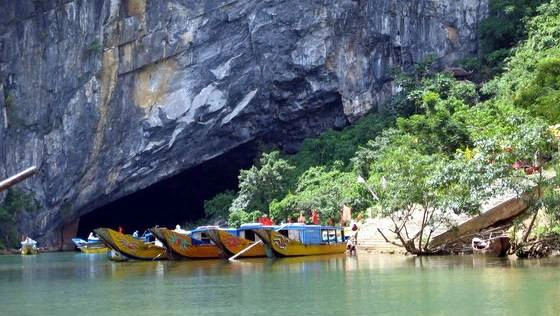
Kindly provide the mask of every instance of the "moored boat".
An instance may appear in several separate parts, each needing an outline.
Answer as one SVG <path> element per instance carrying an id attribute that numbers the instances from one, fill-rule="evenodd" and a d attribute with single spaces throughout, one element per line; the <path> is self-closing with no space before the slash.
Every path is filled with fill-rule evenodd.
<path id="1" fill-rule="evenodd" d="M 223 253 L 219 247 L 212 243 L 208 235 L 208 230 L 216 228 L 216 226 L 201 226 L 187 234 L 165 228 L 156 227 L 149 230 L 164 244 L 167 249 L 167 253 L 168 257 L 178 259 L 184 258 L 193 259 L 211 259 L 223 257 Z"/>
<path id="2" fill-rule="evenodd" d="M 256 229 L 254 231 L 270 250 L 273 255 L 277 257 L 305 256 L 314 255 L 337 254 L 346 252 L 346 244 L 344 240 L 343 227 L 296 224 L 287 224 L 276 230 Z"/>
<path id="3" fill-rule="evenodd" d="M 502 257 L 506 256 L 511 247 L 510 238 L 504 235 L 493 237 L 491 235 L 489 239 L 484 239 L 476 237 L 472 239 L 471 245 L 473 250 L 473 254 L 491 255 L 492 256 Z"/>
<path id="4" fill-rule="evenodd" d="M 107 246 L 121 257 L 118 261 L 122 261 L 126 259 L 151 260 L 158 260 L 167 259 L 166 252 L 166 248 L 158 246 L 152 243 L 148 243 L 143 240 L 137 239 L 130 235 L 123 234 L 108 228 L 99 228 L 94 230 L 94 231 Z M 110 257 L 114 260 L 113 256 Z"/>
<path id="5" fill-rule="evenodd" d="M 266 256 L 266 252 L 265 245 L 262 243 L 261 238 L 253 231 L 258 229 L 269 230 L 273 229 L 277 226 L 264 226 L 259 223 L 253 223 L 241 225 L 239 229 L 223 229 L 219 228 L 211 229 L 208 231 L 209 236 L 216 245 L 221 248 L 224 253 L 227 257 L 232 257 L 243 251 L 240 257 L 262 257 Z"/>
<path id="6" fill-rule="evenodd" d="M 21 243 L 21 254 L 24 255 L 34 255 L 38 253 L 37 244 L 38 243 L 34 240 L 28 237 L 26 237 Z"/>
<path id="7" fill-rule="evenodd" d="M 110 249 L 98 238 L 88 238 L 88 240 L 87 241 L 80 238 L 72 238 L 72 241 L 77 248 L 82 252 L 86 254 L 98 254 L 107 253 Z"/>

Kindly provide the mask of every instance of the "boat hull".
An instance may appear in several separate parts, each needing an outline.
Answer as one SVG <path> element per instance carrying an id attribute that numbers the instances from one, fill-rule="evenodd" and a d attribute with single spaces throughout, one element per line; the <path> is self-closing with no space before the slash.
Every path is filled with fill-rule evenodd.
<path id="1" fill-rule="evenodd" d="M 256 242 L 244 238 L 238 237 L 226 231 L 218 229 L 213 229 L 208 232 L 211 239 L 222 249 L 224 253 L 227 257 L 231 257 L 246 249 Z M 262 257 L 266 256 L 265 247 L 261 242 L 246 251 L 240 257 L 244 258 L 251 257 Z"/>
<path id="2" fill-rule="evenodd" d="M 178 233 L 172 230 L 165 228 L 153 228 L 149 230 L 166 246 L 169 257 L 180 259 L 180 258 L 197 259 L 213 259 L 220 258 L 224 255 L 220 248 L 215 245 L 210 244 L 196 245 L 193 243 L 193 239 L 187 235 Z"/>
<path id="3" fill-rule="evenodd" d="M 94 231 L 103 241 L 108 247 L 120 253 L 126 257 L 131 259 L 146 260 L 158 260 L 167 259 L 165 248 L 157 246 L 153 244 L 145 243 L 143 241 L 136 239 L 130 235 L 126 235 L 107 228 L 99 228 L 94 230 Z"/>
<path id="4" fill-rule="evenodd" d="M 21 254 L 24 255 L 34 255 L 38 254 L 38 249 L 34 246 L 27 245 L 23 245 L 21 248 Z"/>
<path id="5" fill-rule="evenodd" d="M 343 254 L 346 250 L 346 243 L 315 244 L 307 245 L 295 240 L 289 238 L 274 230 L 264 230 L 260 229 L 254 231 L 264 242 L 270 249 L 274 256 L 279 257 L 308 256 L 317 255 L 338 254 Z"/>
<path id="6" fill-rule="evenodd" d="M 79 249 L 82 253 L 89 254 L 103 254 L 109 252 L 110 250 L 109 248 L 104 246 L 98 247 L 92 247 L 82 246 L 84 247 L 79 247 Z"/>

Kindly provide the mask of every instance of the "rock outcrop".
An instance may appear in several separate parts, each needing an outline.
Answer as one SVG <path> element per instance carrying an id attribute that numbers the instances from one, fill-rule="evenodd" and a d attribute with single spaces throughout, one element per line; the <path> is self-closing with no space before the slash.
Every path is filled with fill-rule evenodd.
<path id="1" fill-rule="evenodd" d="M 389 71 L 394 67 L 408 67 L 428 54 L 436 54 L 443 66 L 477 52 L 477 26 L 488 10 L 486 0 L 132 0 L 0 0 L 0 179 L 31 165 L 40 166 L 39 175 L 23 184 L 35 194 L 41 208 L 21 224 L 35 236 L 50 241 L 57 240 L 62 226 L 97 207 L 168 177 L 257 138 L 276 143 L 291 151 L 304 138 L 334 127 L 339 129 L 372 109 L 378 109 L 394 91 Z"/>

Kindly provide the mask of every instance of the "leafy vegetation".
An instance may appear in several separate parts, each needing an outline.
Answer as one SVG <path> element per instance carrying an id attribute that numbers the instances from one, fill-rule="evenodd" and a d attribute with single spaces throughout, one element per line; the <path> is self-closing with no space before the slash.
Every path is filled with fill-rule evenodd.
<path id="1" fill-rule="evenodd" d="M 214 218 L 217 219 L 221 219 L 228 218 L 229 214 L 228 210 L 232 203 L 235 198 L 235 192 L 231 191 L 226 191 L 216 195 L 212 199 L 204 201 L 204 206 L 205 214 L 206 218 L 210 219 Z"/>
<path id="2" fill-rule="evenodd" d="M 323 166 L 309 168 L 306 172 L 299 177 L 296 189 L 281 200 L 275 200 L 270 205 L 270 212 L 272 217 L 284 220 L 291 219 L 295 220 L 301 212 L 304 212 L 306 217 L 310 216 L 312 210 L 317 210 L 322 221 L 332 223 L 339 222 L 340 218 L 340 211 L 344 205 L 359 209 L 364 209 L 371 205 L 368 195 L 364 188 L 356 182 L 356 176 L 353 172 L 343 171 L 343 163 L 336 163 L 331 169 Z"/>
<path id="3" fill-rule="evenodd" d="M 505 60 L 510 56 L 515 46 L 526 38 L 528 33 L 524 26 L 527 19 L 537 15 L 537 8 L 542 4 L 548 2 L 547 0 L 492 0 L 489 4 L 489 16 L 481 24 L 480 29 L 482 60 L 479 66 L 483 64 L 486 68 L 485 70 L 490 74 L 499 72 L 503 69 Z M 468 68 L 477 68 L 482 71 L 481 67 L 471 67 Z"/>
<path id="4" fill-rule="evenodd" d="M 19 247 L 19 236 L 16 225 L 18 216 L 24 211 L 31 212 L 37 210 L 37 205 L 31 193 L 26 193 L 16 189 L 8 189 L 5 199 L 0 205 L 0 248 L 4 248 L 8 247 L 15 248 Z"/>
<path id="5" fill-rule="evenodd" d="M 289 162 L 281 157 L 279 151 L 275 151 L 268 153 L 264 153 L 257 164 L 248 170 L 241 170 L 239 177 L 239 192 L 236 197 L 232 202 L 229 212 L 236 212 L 248 210 L 253 211 L 260 211 L 264 210 L 267 214 L 268 205 L 274 200 L 280 198 L 286 193 L 291 179 L 290 174 L 294 168 Z"/>
<path id="6" fill-rule="evenodd" d="M 96 53 L 96 54 L 101 52 L 103 47 L 101 43 L 98 39 L 95 39 L 88 45 L 87 50 L 91 52 Z"/>

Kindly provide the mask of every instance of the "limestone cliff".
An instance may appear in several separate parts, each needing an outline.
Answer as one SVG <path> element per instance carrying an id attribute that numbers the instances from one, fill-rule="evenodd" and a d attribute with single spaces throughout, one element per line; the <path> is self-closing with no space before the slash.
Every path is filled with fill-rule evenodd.
<path id="1" fill-rule="evenodd" d="M 54 242 L 62 225 L 97 207 L 208 160 L 257 137 L 289 148 L 305 137 L 333 127 L 342 127 L 372 109 L 379 108 L 394 91 L 390 76 L 392 67 L 406 67 L 434 52 L 444 65 L 477 52 L 477 28 L 487 9 L 487 0 L 130 0 L 0 0 L 0 140 L 0 179 L 32 164 L 40 167 L 39 175 L 24 183 L 40 203 L 40 211 L 22 224 L 37 237 Z"/>

